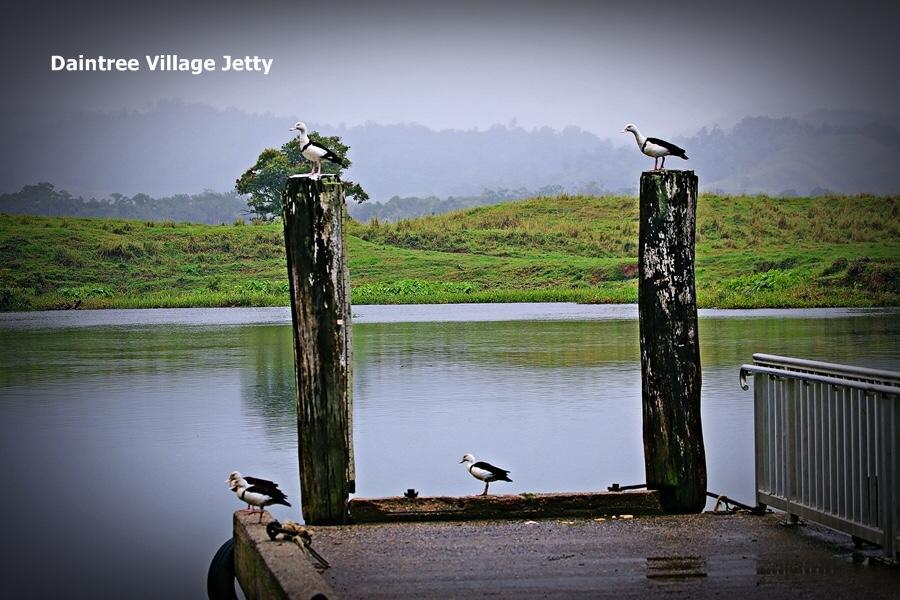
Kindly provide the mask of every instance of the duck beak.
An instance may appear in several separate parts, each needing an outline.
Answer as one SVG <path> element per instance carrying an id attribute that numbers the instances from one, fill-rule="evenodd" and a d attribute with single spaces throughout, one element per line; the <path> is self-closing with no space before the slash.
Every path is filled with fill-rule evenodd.
<path id="1" fill-rule="evenodd" d="M 627 131 L 628 130 L 624 129 L 620 132 L 623 133 L 627 133 Z"/>
<path id="2" fill-rule="evenodd" d="M 459 464 L 461 464 L 465 462 L 464 458 L 463 460 L 461 460 L 460 459 Z"/>

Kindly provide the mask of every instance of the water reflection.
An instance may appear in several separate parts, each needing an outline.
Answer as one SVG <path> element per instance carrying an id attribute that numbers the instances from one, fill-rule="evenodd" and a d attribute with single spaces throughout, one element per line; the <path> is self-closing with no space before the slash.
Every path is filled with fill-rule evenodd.
<path id="1" fill-rule="evenodd" d="M 0 416 L 5 430 L 0 443 L 0 469 L 28 495 L 28 505 L 14 505 L 24 517 L 9 521 L 9 547 L 1 561 L 12 597 L 103 594 L 122 597 L 203 596 L 207 561 L 230 532 L 230 511 L 240 507 L 223 482 L 232 469 L 279 479 L 295 508 L 274 511 L 283 518 L 299 518 L 292 345 L 289 324 L 263 310 L 260 325 L 214 314 L 208 326 L 195 310 L 180 325 L 126 324 L 115 315 L 116 326 L 61 328 L 0 327 Z M 399 494 L 412 487 L 424 494 L 469 494 L 482 489 L 456 462 L 465 451 L 509 467 L 514 483 L 498 486 L 497 492 L 579 491 L 643 481 L 637 323 L 618 312 L 593 320 L 356 323 L 354 333 L 354 415 L 358 490 L 361 495 Z M 711 490 L 753 503 L 751 394 L 738 388 L 737 368 L 759 351 L 897 370 L 900 353 L 900 320 L 888 313 L 854 317 L 826 318 L 703 318 L 700 325 L 703 372 L 703 414 Z M 49 564 L 56 576 L 45 577 Z"/>
<path id="2" fill-rule="evenodd" d="M 237 331 L 240 347 L 245 348 L 241 370 L 241 388 L 242 412 L 249 420 L 260 422 L 263 430 L 274 448 L 281 450 L 297 450 L 294 370 L 294 359 L 291 332 L 287 326 L 278 326 L 240 327 Z"/>

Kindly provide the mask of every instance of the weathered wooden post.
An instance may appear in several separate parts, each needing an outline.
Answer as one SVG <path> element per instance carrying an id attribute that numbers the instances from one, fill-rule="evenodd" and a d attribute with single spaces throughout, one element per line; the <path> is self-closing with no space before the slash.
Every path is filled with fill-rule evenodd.
<path id="1" fill-rule="evenodd" d="M 698 180 L 692 171 L 663 170 L 643 172 L 640 182 L 639 283 L 639 314 L 642 381 L 643 430 L 646 475 L 648 488 L 659 490 L 662 507 L 670 513 L 699 512 L 705 507 L 706 469 L 700 410 L 701 377 L 694 265 L 695 224 Z"/>
<path id="2" fill-rule="evenodd" d="M 349 494 L 355 490 L 352 442 L 351 349 L 351 322 L 349 281 L 343 228 L 345 209 L 343 188 L 338 178 L 320 178 L 299 177 L 290 179 L 283 193 L 283 219 L 293 321 L 302 515 L 308 524 L 344 523 L 347 519 Z"/>

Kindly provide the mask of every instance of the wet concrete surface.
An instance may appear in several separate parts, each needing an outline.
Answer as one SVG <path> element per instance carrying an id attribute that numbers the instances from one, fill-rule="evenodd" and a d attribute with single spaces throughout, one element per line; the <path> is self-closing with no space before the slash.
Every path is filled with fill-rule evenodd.
<path id="1" fill-rule="evenodd" d="M 850 537 L 813 524 L 790 528 L 779 526 L 780 515 L 717 514 L 705 513 L 701 515 L 594 519 L 589 518 L 530 521 L 487 521 L 427 523 L 398 523 L 314 528 L 313 546 L 333 565 L 323 576 L 342 598 L 452 598 L 475 597 L 518 598 L 633 598 L 663 595 L 667 598 L 859 598 L 900 598 L 900 569 L 875 559 L 881 555 L 880 548 L 855 549 Z"/>

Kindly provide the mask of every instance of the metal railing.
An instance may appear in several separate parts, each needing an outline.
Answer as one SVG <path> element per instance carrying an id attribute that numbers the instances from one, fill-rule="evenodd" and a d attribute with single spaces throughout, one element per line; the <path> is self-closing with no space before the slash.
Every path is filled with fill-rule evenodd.
<path id="1" fill-rule="evenodd" d="M 900 450 L 898 443 L 898 420 L 900 414 L 900 373 L 763 354 L 754 354 L 754 365 L 742 365 L 740 372 L 741 387 L 748 390 L 747 375 L 754 374 L 756 484 L 758 502 L 787 512 L 793 520 L 802 517 L 882 546 L 887 557 L 893 560 L 900 547 L 900 507 L 898 501 Z"/>

